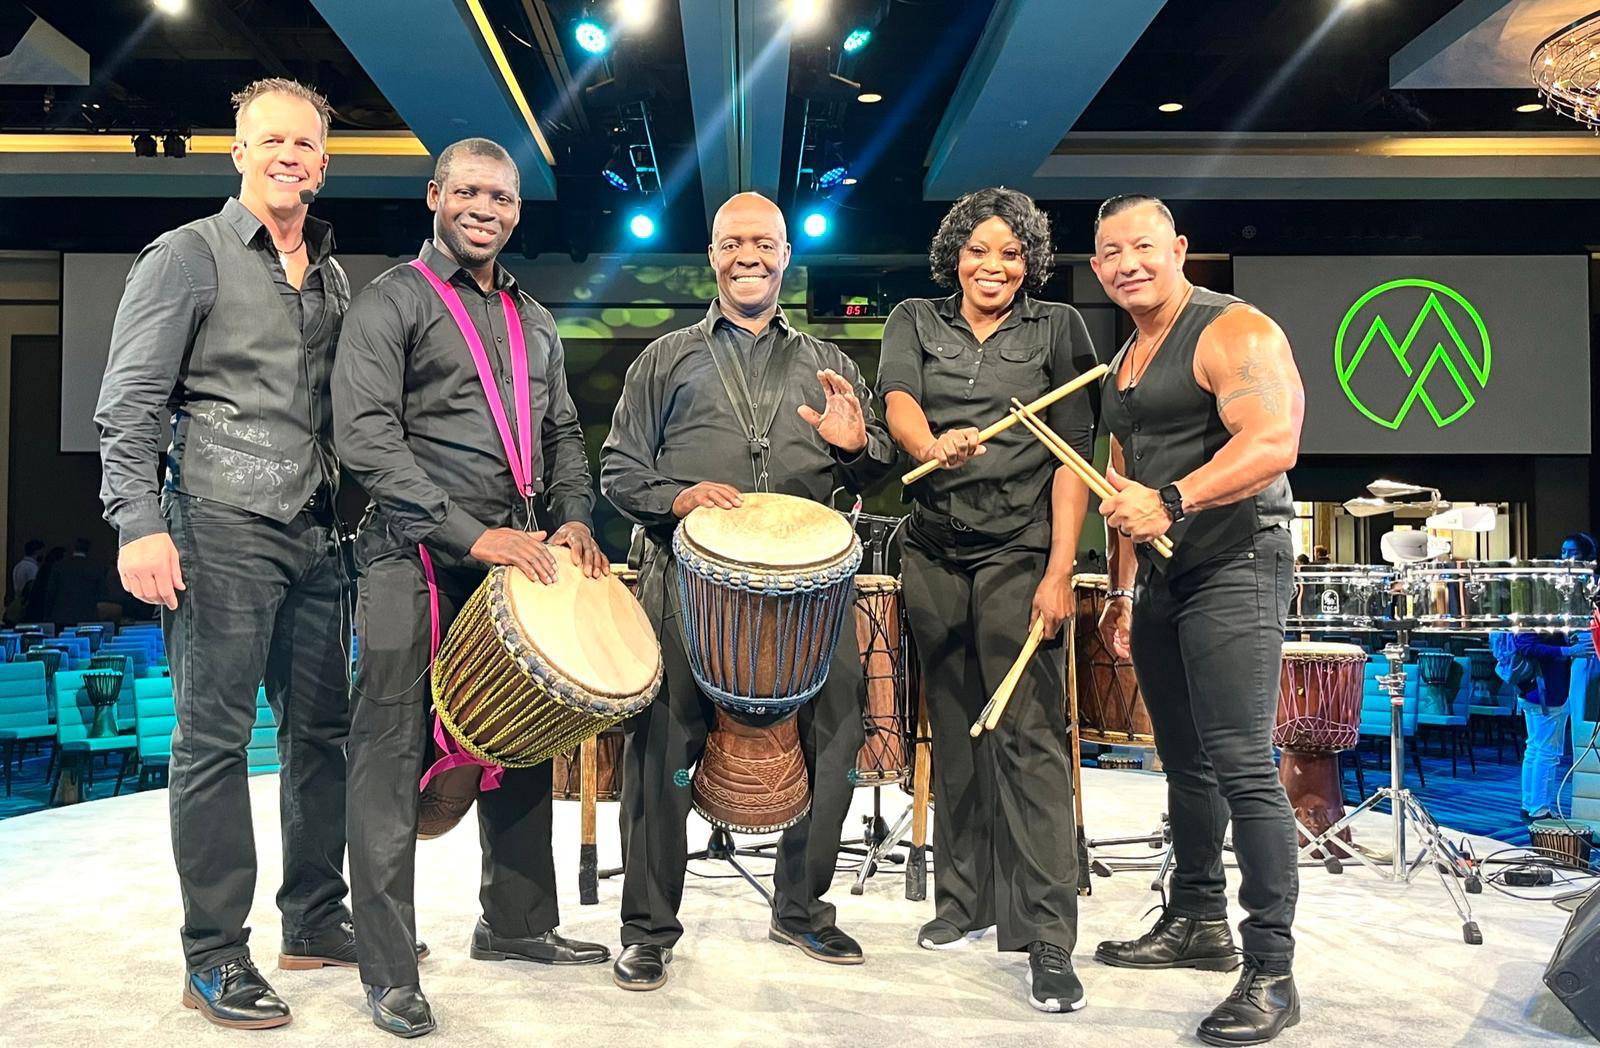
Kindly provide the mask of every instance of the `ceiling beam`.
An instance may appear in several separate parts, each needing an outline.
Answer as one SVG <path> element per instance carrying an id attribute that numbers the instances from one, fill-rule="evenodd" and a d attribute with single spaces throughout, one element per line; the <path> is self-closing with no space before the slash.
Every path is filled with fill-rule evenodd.
<path id="1" fill-rule="evenodd" d="M 951 199 L 973 189 L 996 184 L 1014 185 L 1028 178 L 1068 132 L 1162 8 L 1166 0 L 1077 0 L 999 0 L 944 114 L 929 153 L 924 189 L 926 199 Z"/>
<path id="2" fill-rule="evenodd" d="M 1389 65 L 1389 84 L 1394 89 L 1532 89 L 1528 62 L 1536 45 L 1551 33 L 1594 11 L 1593 0 L 1463 0 L 1391 57 Z"/>
<path id="3" fill-rule="evenodd" d="M 520 171 L 522 197 L 531 200 L 555 200 L 556 193 L 552 153 L 478 1 L 464 0 L 465 10 L 446 0 L 385 0 L 381 17 L 375 17 L 372 0 L 312 0 L 313 4 L 410 129 L 435 156 L 452 142 L 468 137 L 486 137 L 499 143 L 510 152 Z"/>
<path id="4" fill-rule="evenodd" d="M 790 32 L 783 5 L 767 0 L 680 0 L 686 61 L 703 199 L 708 228 L 713 214 L 727 198 L 741 191 L 757 191 L 774 198 L 778 193 L 789 76 Z"/>
<path id="5" fill-rule="evenodd" d="M 294 74 L 260 35 L 241 19 L 226 0 L 202 0 L 200 13 L 226 33 L 234 37 L 242 44 L 249 55 L 271 76 L 294 79 Z"/>

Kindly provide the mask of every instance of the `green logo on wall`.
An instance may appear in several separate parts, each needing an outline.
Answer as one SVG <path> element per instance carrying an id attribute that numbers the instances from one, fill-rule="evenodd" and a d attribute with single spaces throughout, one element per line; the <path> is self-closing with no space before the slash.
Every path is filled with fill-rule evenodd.
<path id="1" fill-rule="evenodd" d="M 1349 401 L 1366 417 L 1390 430 L 1399 429 L 1419 401 L 1440 429 L 1460 419 L 1474 406 L 1490 375 L 1491 353 L 1490 336 L 1478 311 L 1460 293 L 1438 282 L 1409 278 L 1386 282 L 1366 292 L 1349 308 L 1339 327 L 1333 351 L 1337 378 Z M 1392 332 L 1404 329 L 1404 337 L 1397 340 Z"/>

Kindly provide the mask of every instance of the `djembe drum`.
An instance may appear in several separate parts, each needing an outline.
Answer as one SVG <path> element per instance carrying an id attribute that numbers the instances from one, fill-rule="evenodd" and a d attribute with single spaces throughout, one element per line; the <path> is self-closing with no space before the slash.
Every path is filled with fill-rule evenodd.
<path id="1" fill-rule="evenodd" d="M 1570 822 L 1562 819 L 1541 819 L 1530 822 L 1529 831 L 1533 849 L 1540 855 L 1576 869 L 1589 870 L 1593 843 L 1593 831 L 1587 824 Z"/>
<path id="2" fill-rule="evenodd" d="M 1074 657 L 1076 669 L 1078 720 L 1081 741 L 1105 745 L 1135 745 L 1154 748 L 1153 730 L 1131 661 L 1119 659 L 1106 647 L 1098 627 L 1108 591 L 1108 576 L 1099 574 L 1079 574 L 1072 578 L 1076 607 L 1074 622 Z"/>
<path id="3" fill-rule="evenodd" d="M 1450 653 L 1441 651 L 1421 651 L 1418 656 L 1418 667 L 1421 683 L 1419 713 L 1439 715 L 1450 715 L 1453 695 L 1449 687 L 1456 664 L 1454 658 Z"/>
<path id="4" fill-rule="evenodd" d="M 865 742 L 858 756 L 856 771 L 858 785 L 874 786 L 905 781 L 910 771 L 911 714 L 906 672 L 908 630 L 903 628 L 899 579 L 891 576 L 858 574 L 853 615 L 856 637 L 863 665 Z"/>
<path id="5" fill-rule="evenodd" d="M 1279 766 L 1280 777 L 1300 824 L 1314 835 L 1321 834 L 1345 815 L 1337 753 L 1354 747 L 1358 741 L 1366 651 L 1355 644 L 1286 642 L 1283 649 L 1279 702 L 1271 741 L 1282 750 Z M 1351 841 L 1348 829 L 1338 835 L 1347 842 Z"/>
<path id="6" fill-rule="evenodd" d="M 419 837 L 437 836 L 458 822 L 477 795 L 477 778 L 485 767 L 526 768 L 576 746 L 646 707 L 660 688 L 662 669 L 660 646 L 641 606 L 614 575 L 590 579 L 557 548 L 560 567 L 554 584 L 534 583 L 519 570 L 495 567 L 466 602 L 439 650 L 432 669 L 433 702 L 443 750 L 459 749 L 471 761 L 430 777 L 421 803 L 428 820 L 419 820 Z"/>
<path id="7" fill-rule="evenodd" d="M 593 749 L 596 755 L 596 801 L 619 801 L 621 796 L 621 780 L 622 758 L 625 736 L 620 726 L 606 729 L 595 736 Z M 552 793 L 556 800 L 581 800 L 581 783 L 585 768 L 585 755 L 591 747 L 579 746 L 555 755 L 552 759 Z"/>
<path id="8" fill-rule="evenodd" d="M 119 731 L 116 718 L 116 708 L 124 677 L 121 669 L 89 669 L 82 674 L 83 684 L 95 712 L 88 734 L 92 738 L 115 737 Z"/>
<path id="9" fill-rule="evenodd" d="M 809 810 L 810 788 L 793 713 L 822 687 L 851 601 L 855 573 L 863 556 L 861 542 L 843 515 L 810 500 L 778 494 L 745 494 L 738 509 L 698 508 L 685 517 L 673 537 L 685 648 L 695 681 L 716 705 L 715 722 L 692 780 L 693 803 L 703 817 L 722 829 L 762 833 L 792 825 Z"/>

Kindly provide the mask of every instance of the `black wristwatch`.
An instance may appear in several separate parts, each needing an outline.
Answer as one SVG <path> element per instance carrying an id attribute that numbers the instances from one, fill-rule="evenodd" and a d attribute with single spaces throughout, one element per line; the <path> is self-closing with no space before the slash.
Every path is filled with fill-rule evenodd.
<path id="1" fill-rule="evenodd" d="M 1175 484 L 1167 484 L 1160 488 L 1158 492 L 1162 502 L 1163 507 L 1173 523 L 1177 523 L 1185 519 L 1181 494 Z"/>

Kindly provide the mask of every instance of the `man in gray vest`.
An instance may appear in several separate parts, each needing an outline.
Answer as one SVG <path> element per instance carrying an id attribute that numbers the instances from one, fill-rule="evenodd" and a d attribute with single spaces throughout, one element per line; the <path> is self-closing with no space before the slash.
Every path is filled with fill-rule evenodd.
<path id="1" fill-rule="evenodd" d="M 333 501 L 339 466 L 331 451 L 330 371 L 350 286 L 334 259 L 331 228 L 306 213 L 326 174 L 329 107 L 321 95 L 292 80 L 257 81 L 233 97 L 238 112 L 232 158 L 242 177 L 241 192 L 217 213 L 160 236 L 136 258 L 119 307 L 95 420 L 100 433 L 105 514 L 120 533 L 120 582 L 138 599 L 160 606 L 177 710 L 169 776 L 172 837 L 184 909 L 181 937 L 187 965 L 182 1001 L 222 1027 L 263 1028 L 287 1024 L 290 1011 L 251 963 L 245 926 L 257 877 L 245 754 L 257 716 L 257 688 L 263 684 L 277 721 L 283 863 L 281 968 L 356 963 L 343 874 L 349 658 Z M 156 464 L 170 432 L 164 490 L 158 490 Z"/>
<path id="2" fill-rule="evenodd" d="M 1293 550 L 1287 527 L 1294 511 L 1286 472 L 1296 461 L 1304 409 L 1303 388 L 1286 337 L 1271 319 L 1239 299 L 1190 284 L 1183 271 L 1187 245 L 1163 202 L 1131 194 L 1105 201 L 1096 220 L 1093 268 L 1109 297 L 1132 316 L 1137 331 L 1112 361 L 1100 417 L 1112 436 L 1109 478 L 1117 493 L 1099 507 L 1107 520 L 1110 590 L 1099 628 L 1116 656 L 1133 660 L 1167 778 L 1175 866 L 1168 904 L 1150 932 L 1133 941 L 1100 943 L 1096 960 L 1124 968 L 1230 970 L 1239 965 L 1227 918 L 1222 842 L 1230 819 L 1241 878 L 1243 972 L 1232 994 L 1198 1025 L 1199 1039 L 1212 1045 L 1254 1045 L 1270 1040 L 1300 1018 L 1300 1003 L 1291 972 L 1294 943 L 1291 930 L 1298 887 L 1296 828 L 1273 761 L 1270 732 L 1276 713 L 1285 618 L 1293 582 Z M 1175 546 L 1170 559 L 1152 554 L 1147 542 L 1165 534 Z"/>

